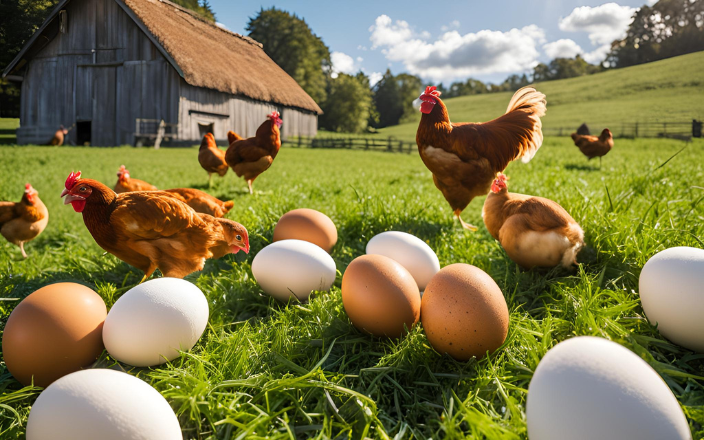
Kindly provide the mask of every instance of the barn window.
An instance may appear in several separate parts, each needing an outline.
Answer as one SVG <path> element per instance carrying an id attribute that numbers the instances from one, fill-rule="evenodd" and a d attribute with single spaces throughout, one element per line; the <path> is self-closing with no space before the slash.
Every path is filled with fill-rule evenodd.
<path id="1" fill-rule="evenodd" d="M 201 139 L 206 133 L 209 133 L 214 134 L 214 123 L 207 124 L 199 123 L 198 124 Z"/>
<path id="2" fill-rule="evenodd" d="M 60 32 L 63 33 L 67 33 L 68 29 L 68 22 L 67 11 L 62 9 L 59 13 L 59 18 Z"/>

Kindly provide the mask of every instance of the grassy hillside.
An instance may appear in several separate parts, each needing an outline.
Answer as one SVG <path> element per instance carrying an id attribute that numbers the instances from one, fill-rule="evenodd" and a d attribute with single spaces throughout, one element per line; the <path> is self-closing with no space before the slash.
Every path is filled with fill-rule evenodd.
<path id="1" fill-rule="evenodd" d="M 252 251 L 208 261 L 204 271 L 187 277 L 202 289 L 210 305 L 209 327 L 192 352 L 158 368 L 132 368 L 103 354 L 96 366 L 122 368 L 155 386 L 177 412 L 186 439 L 422 438 L 526 440 L 526 399 L 528 386 L 537 364 L 551 346 L 576 335 L 593 335 L 611 339 L 638 353 L 662 376 L 683 407 L 695 439 L 704 438 L 704 358 L 665 340 L 644 317 L 638 292 L 638 276 L 646 260 L 658 251 L 675 246 L 703 247 L 704 225 L 702 141 L 695 141 L 674 157 L 684 143 L 665 139 L 625 139 L 604 159 L 602 170 L 586 160 L 567 139 L 552 137 L 529 164 L 513 163 L 509 168 L 511 191 L 544 196 L 560 202 L 582 225 L 588 246 L 580 255 L 581 269 L 571 273 L 558 270 L 545 272 L 519 270 L 484 227 L 481 218 L 483 197 L 471 202 L 463 218 L 481 227 L 475 234 L 461 229 L 418 155 L 339 150 L 282 149 L 272 167 L 256 180 L 254 197 L 246 193 L 246 184 L 229 172 L 210 193 L 236 202 L 228 217 L 242 222 L 250 232 Z M 253 257 L 271 241 L 276 220 L 290 208 L 312 207 L 328 214 L 337 226 L 340 239 L 331 253 L 341 274 L 353 258 L 363 254 L 369 238 L 383 231 L 398 230 L 416 234 L 435 250 L 442 266 L 458 262 L 474 264 L 491 274 L 504 293 L 510 313 L 510 331 L 505 345 L 488 358 L 459 363 L 432 350 L 421 325 L 399 341 L 370 337 L 354 329 L 343 308 L 339 276 L 330 292 L 315 294 L 307 305 L 282 305 L 263 293 L 251 275 Z M 0 239 L 0 331 L 17 301 L 41 286 L 58 281 L 76 281 L 96 289 L 109 306 L 143 275 L 98 247 L 76 212 L 59 198 L 68 171 L 80 169 L 87 176 L 113 185 L 118 165 L 125 163 L 135 176 L 163 188 L 182 186 L 207 188 L 207 174 L 198 166 L 196 149 L 37 147 L 0 147 L 0 200 L 19 200 L 26 182 L 32 182 L 51 213 L 46 231 L 25 247 L 30 258 L 23 260 L 17 247 Z M 0 353 L 0 439 L 23 438 L 29 410 L 41 389 L 23 387 L 8 373 Z"/>
<path id="2" fill-rule="evenodd" d="M 570 79 L 538 83 L 536 88 L 547 95 L 548 111 L 543 121 L 546 134 L 556 134 L 555 129 L 561 127 L 576 128 L 583 122 L 587 122 L 593 130 L 607 126 L 615 127 L 624 122 L 665 121 L 686 121 L 704 118 L 704 51 L 657 62 Z M 488 121 L 504 113 L 512 93 L 503 93 L 469 96 L 445 100 L 453 121 Z M 402 139 L 414 139 L 418 121 L 379 130 L 383 136 L 395 136 Z"/>

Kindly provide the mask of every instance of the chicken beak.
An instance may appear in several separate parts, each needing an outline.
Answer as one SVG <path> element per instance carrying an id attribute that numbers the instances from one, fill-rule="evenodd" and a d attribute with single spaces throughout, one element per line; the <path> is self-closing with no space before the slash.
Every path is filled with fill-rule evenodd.
<path id="1" fill-rule="evenodd" d="M 62 198 L 68 194 L 69 194 L 69 190 L 65 188 L 62 192 L 61 194 L 61 198 Z"/>
<path id="2" fill-rule="evenodd" d="M 64 194 L 66 197 L 64 200 L 64 205 L 70 204 L 71 203 L 75 201 L 85 201 L 85 198 L 80 196 L 69 194 L 68 195 L 68 191 L 65 190 L 63 191 L 67 193 L 65 194 L 61 193 L 63 198 Z"/>

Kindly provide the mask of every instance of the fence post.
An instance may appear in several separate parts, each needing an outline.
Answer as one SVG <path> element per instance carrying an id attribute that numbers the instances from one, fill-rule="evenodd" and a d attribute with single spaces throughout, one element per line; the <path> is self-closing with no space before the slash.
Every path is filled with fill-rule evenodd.
<path id="1" fill-rule="evenodd" d="M 666 136 L 667 132 L 667 124 L 665 121 L 663 124 L 663 132 Z"/>
<path id="2" fill-rule="evenodd" d="M 635 125 L 635 134 L 634 138 L 638 138 L 638 133 L 639 135 L 638 128 L 638 122 L 636 122 Z"/>
<path id="3" fill-rule="evenodd" d="M 702 136 L 702 121 L 698 121 L 695 119 L 693 119 L 692 124 L 692 137 L 699 138 L 703 137 Z"/>
<path id="4" fill-rule="evenodd" d="M 390 153 L 392 150 L 392 140 L 390 136 L 388 139 L 387 149 Z"/>
<path id="5" fill-rule="evenodd" d="M 367 138 L 365 138 L 365 150 L 369 150 L 369 139 Z"/>

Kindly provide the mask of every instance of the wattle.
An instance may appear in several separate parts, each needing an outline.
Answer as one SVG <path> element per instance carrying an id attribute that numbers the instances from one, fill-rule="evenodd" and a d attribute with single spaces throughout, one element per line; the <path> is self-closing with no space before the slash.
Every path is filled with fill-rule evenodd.
<path id="1" fill-rule="evenodd" d="M 421 112 L 425 114 L 429 114 L 432 110 L 435 104 L 435 103 L 424 101 L 421 103 L 420 110 Z"/>
<path id="2" fill-rule="evenodd" d="M 75 212 L 81 212 L 85 209 L 86 201 L 84 200 L 75 200 L 70 202 Z"/>

